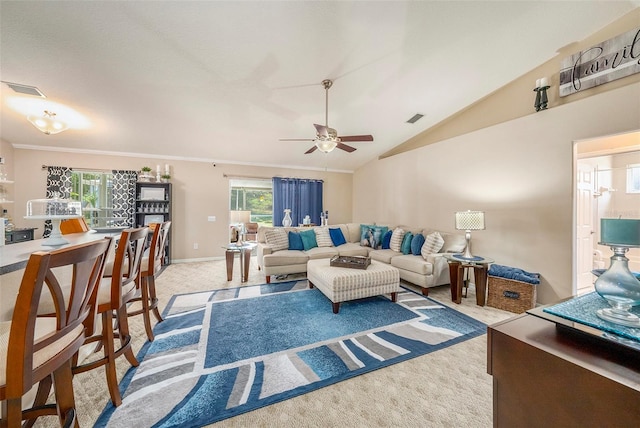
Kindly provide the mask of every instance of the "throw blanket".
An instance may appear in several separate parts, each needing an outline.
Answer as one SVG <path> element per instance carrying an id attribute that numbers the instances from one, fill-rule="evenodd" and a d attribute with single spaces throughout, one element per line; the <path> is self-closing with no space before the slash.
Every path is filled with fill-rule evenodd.
<path id="1" fill-rule="evenodd" d="M 539 279 L 540 275 L 537 273 L 533 273 L 522 270 L 522 269 L 499 265 L 497 264 L 492 264 L 488 272 L 488 275 L 505 278 L 528 283 L 536 285 L 540 283 Z"/>

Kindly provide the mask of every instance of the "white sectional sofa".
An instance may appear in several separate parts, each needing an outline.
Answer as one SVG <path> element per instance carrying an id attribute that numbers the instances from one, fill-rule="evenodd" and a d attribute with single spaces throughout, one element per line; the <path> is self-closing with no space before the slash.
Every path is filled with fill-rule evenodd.
<path id="1" fill-rule="evenodd" d="M 257 236 L 258 243 L 257 250 L 257 258 L 258 268 L 264 272 L 269 283 L 272 275 L 282 275 L 306 272 L 308 259 L 330 258 L 335 255 L 360 256 L 369 256 L 374 260 L 389 264 L 399 269 L 401 279 L 421 287 L 423 294 L 428 294 L 428 288 L 450 283 L 447 260 L 442 255 L 447 252 L 460 252 L 464 250 L 465 240 L 464 235 L 439 232 L 445 242 L 438 252 L 431 254 L 407 254 L 389 249 L 373 248 L 369 246 L 365 246 L 366 242 L 361 243 L 362 229 L 360 222 L 327 226 L 332 229 L 339 228 L 347 242 L 341 245 L 320 246 L 304 250 L 282 248 L 283 244 L 275 242 L 273 237 L 275 233 L 269 229 L 280 229 L 279 234 L 290 231 L 297 232 L 314 230 L 320 227 L 294 227 L 288 228 L 276 227 L 260 227 Z M 420 233 L 425 237 L 435 231 L 430 229 L 401 226 L 396 226 L 415 235 Z M 389 231 L 397 228 L 387 227 Z"/>

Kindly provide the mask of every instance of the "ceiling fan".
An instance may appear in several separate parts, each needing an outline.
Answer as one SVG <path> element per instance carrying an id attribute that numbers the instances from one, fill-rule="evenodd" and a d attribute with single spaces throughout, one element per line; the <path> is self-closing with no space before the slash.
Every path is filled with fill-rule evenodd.
<path id="1" fill-rule="evenodd" d="M 373 135 L 338 136 L 336 130 L 328 126 L 328 90 L 333 84 L 332 80 L 326 79 L 321 82 L 326 92 L 325 119 L 325 125 L 314 124 L 316 131 L 316 138 L 310 139 L 280 139 L 280 141 L 311 141 L 315 143 L 305 154 L 309 154 L 318 149 L 324 153 L 328 153 L 337 148 L 350 153 L 357 149 L 342 142 L 369 142 L 373 141 Z"/>

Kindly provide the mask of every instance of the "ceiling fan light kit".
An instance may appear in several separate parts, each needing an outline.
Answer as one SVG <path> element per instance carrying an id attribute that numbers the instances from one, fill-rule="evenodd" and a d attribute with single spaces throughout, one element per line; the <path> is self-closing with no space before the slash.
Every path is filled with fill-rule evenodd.
<path id="1" fill-rule="evenodd" d="M 326 79 L 321 82 L 326 92 L 325 105 L 325 125 L 314 124 L 316 131 L 316 138 L 312 139 L 280 139 L 280 141 L 312 141 L 315 145 L 306 151 L 305 154 L 310 154 L 318 149 L 325 153 L 329 153 L 336 148 L 343 150 L 350 153 L 356 150 L 356 148 L 343 143 L 343 141 L 356 142 L 369 142 L 373 141 L 373 135 L 338 136 L 336 130 L 328 126 L 328 91 L 331 87 L 333 83 L 330 79 Z"/>

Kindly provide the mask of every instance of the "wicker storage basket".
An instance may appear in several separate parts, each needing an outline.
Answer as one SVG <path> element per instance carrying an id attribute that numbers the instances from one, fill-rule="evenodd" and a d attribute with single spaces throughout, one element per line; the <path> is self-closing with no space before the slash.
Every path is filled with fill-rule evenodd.
<path id="1" fill-rule="evenodd" d="M 537 285 L 505 278 L 489 275 L 488 278 L 488 294 L 487 305 L 496 308 L 516 313 L 522 313 L 529 309 L 534 308 L 536 303 L 536 295 Z"/>

